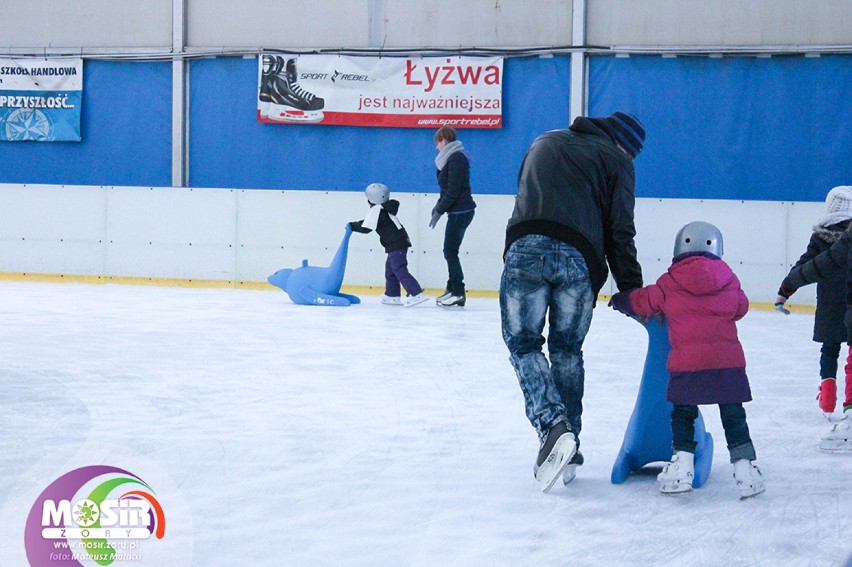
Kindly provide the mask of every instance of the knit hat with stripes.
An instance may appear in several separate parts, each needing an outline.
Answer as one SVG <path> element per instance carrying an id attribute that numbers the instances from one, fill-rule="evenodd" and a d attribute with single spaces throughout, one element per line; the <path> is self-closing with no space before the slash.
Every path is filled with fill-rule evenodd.
<path id="1" fill-rule="evenodd" d="M 611 125 L 614 135 L 619 143 L 634 159 L 642 149 L 645 138 L 645 130 L 642 124 L 634 115 L 618 111 L 606 118 L 607 122 Z"/>

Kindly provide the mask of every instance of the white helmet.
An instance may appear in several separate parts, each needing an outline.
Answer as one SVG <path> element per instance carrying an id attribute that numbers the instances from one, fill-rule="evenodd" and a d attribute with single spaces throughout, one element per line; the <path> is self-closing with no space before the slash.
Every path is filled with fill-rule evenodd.
<path id="1" fill-rule="evenodd" d="M 372 183 L 366 188 L 365 193 L 369 202 L 377 205 L 381 205 L 388 201 L 390 192 L 387 186 L 381 183 Z"/>
<path id="2" fill-rule="evenodd" d="M 721 233 L 717 227 L 709 223 L 701 221 L 693 221 L 681 228 L 676 237 L 674 248 L 674 256 L 676 257 L 682 254 L 692 252 L 707 252 L 721 258 L 723 254 L 723 238 Z"/>

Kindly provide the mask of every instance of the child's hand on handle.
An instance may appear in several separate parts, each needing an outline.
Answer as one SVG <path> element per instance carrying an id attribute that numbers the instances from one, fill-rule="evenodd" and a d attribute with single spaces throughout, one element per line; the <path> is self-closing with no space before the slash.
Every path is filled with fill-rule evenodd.
<path id="1" fill-rule="evenodd" d="M 660 326 L 664 324 L 665 317 L 663 313 L 659 312 L 649 316 L 645 317 L 640 316 L 635 313 L 630 302 L 629 295 L 634 290 L 628 290 L 623 292 L 619 292 L 613 295 L 608 303 L 609 306 L 628 317 L 632 317 L 644 325 L 655 319 Z"/>

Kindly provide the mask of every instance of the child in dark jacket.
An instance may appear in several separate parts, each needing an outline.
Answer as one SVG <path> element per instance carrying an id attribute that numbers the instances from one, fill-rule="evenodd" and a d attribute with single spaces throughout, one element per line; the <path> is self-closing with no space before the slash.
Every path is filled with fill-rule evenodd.
<path id="1" fill-rule="evenodd" d="M 399 201 L 391 200 L 388 187 L 380 183 L 373 183 L 366 188 L 365 192 L 370 208 L 366 218 L 360 221 L 354 221 L 349 223 L 353 231 L 363 233 L 376 231 L 387 254 L 385 269 L 386 289 L 381 298 L 382 303 L 388 305 L 402 305 L 409 307 L 428 301 L 421 286 L 408 269 L 407 252 L 411 245 L 407 232 L 396 216 L 399 209 Z M 401 285 L 407 291 L 408 297 L 403 301 L 401 297 Z"/>
<path id="2" fill-rule="evenodd" d="M 671 350 L 666 366 L 670 374 L 666 397 L 674 406 L 671 416 L 674 456 L 657 478 L 662 493 L 690 492 L 694 475 L 694 426 L 700 404 L 718 404 L 737 487 L 742 499 L 764 492 L 765 487 L 761 471 L 753 464 L 756 454 L 750 435 L 743 403 L 752 399 L 745 367 L 745 356 L 737 335 L 736 322 L 748 312 L 748 300 L 737 277 L 721 258 L 723 251 L 722 235 L 714 225 L 698 221 L 685 225 L 676 236 L 673 263 L 655 284 L 615 294 L 609 304 L 618 311 L 645 319 L 661 313 L 667 318 Z"/>
<path id="3" fill-rule="evenodd" d="M 844 321 L 844 314 L 846 302 L 846 270 L 838 270 L 835 276 L 817 282 L 817 302 L 814 322 L 813 341 L 821 343 L 820 366 L 820 383 L 817 398 L 820 408 L 828 418 L 832 415 L 836 408 L 838 360 L 842 345 L 847 339 L 847 330 Z M 790 273 L 828 249 L 841 238 L 849 226 L 852 218 L 852 186 L 838 186 L 830 190 L 826 198 L 826 213 L 814 227 L 807 249 L 792 268 Z M 786 289 L 781 285 L 775 305 L 780 312 L 790 314 L 783 306 L 795 290 Z M 847 404 L 852 404 L 852 367 L 847 367 L 846 384 L 846 394 Z"/>
<path id="4" fill-rule="evenodd" d="M 846 341 L 848 345 L 852 345 L 852 223 L 841 237 L 827 249 L 808 261 L 793 268 L 781 284 L 778 302 L 783 306 L 783 300 L 801 287 L 812 283 L 825 281 L 839 274 L 845 274 L 846 284 L 846 306 L 844 319 L 847 333 Z M 823 450 L 833 452 L 852 452 L 852 347 L 850 349 L 845 368 L 846 379 L 843 418 L 833 425 L 829 433 L 823 436 L 819 446 Z"/>

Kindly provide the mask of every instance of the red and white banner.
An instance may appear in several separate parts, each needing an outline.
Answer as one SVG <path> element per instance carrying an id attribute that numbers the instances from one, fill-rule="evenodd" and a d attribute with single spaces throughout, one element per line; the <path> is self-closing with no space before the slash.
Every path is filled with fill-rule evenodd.
<path id="1" fill-rule="evenodd" d="M 357 126 L 435 128 L 446 126 L 457 128 L 500 128 L 502 124 L 502 93 L 503 59 L 499 57 L 355 57 L 331 55 L 292 55 L 262 54 L 259 59 L 258 80 L 258 121 L 268 123 L 350 125 Z"/>

